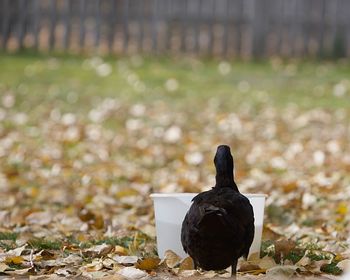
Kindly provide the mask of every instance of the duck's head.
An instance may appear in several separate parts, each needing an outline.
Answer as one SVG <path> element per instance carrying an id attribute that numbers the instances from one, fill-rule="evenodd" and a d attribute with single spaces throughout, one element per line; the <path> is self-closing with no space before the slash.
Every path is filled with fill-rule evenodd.
<path id="1" fill-rule="evenodd" d="M 214 159 L 214 163 L 216 168 L 216 187 L 228 187 L 233 186 L 231 187 L 237 188 L 234 182 L 234 163 L 232 155 L 230 149 L 230 147 L 226 145 L 219 145 Z"/>

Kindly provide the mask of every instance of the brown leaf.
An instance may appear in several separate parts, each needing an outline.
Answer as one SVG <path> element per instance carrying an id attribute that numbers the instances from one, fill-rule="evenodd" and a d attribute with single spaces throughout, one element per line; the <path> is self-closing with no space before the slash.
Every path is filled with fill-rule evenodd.
<path id="1" fill-rule="evenodd" d="M 277 265 L 275 261 L 272 257 L 266 256 L 264 257 L 257 262 L 258 265 L 263 269 L 269 269 Z"/>
<path id="2" fill-rule="evenodd" d="M 97 214 L 96 214 L 94 219 L 92 223 L 91 224 L 92 228 L 97 229 L 103 229 L 104 227 L 104 220 L 102 216 L 103 215 Z"/>
<path id="3" fill-rule="evenodd" d="M 180 271 L 185 270 L 193 270 L 194 268 L 194 263 L 192 258 L 188 256 L 189 257 L 184 258 L 181 262 L 179 268 Z"/>
<path id="4" fill-rule="evenodd" d="M 261 270 L 261 269 L 258 265 L 246 262 L 244 263 L 242 263 L 238 271 L 241 272 L 248 272 L 257 270 Z"/>
<path id="5" fill-rule="evenodd" d="M 80 221 L 87 222 L 94 219 L 95 216 L 94 213 L 84 208 L 82 209 L 81 209 L 78 215 L 78 217 L 82 220 Z"/>
<path id="6" fill-rule="evenodd" d="M 126 280 L 128 279 L 123 276 L 119 275 L 109 275 L 107 276 L 105 276 L 99 279 L 103 280 Z"/>
<path id="7" fill-rule="evenodd" d="M 83 252 L 83 255 L 86 257 L 94 257 L 92 258 L 98 257 L 105 256 L 113 250 L 113 246 L 112 245 L 104 244 L 100 244 L 102 245 L 97 245 L 90 248 Z"/>
<path id="8" fill-rule="evenodd" d="M 156 257 L 149 257 L 142 260 L 140 260 L 136 263 L 135 267 L 139 269 L 145 270 L 147 271 L 155 269 L 159 264 L 160 263 L 160 259 Z"/>
<path id="9" fill-rule="evenodd" d="M 292 250 L 296 247 L 296 245 L 295 241 L 284 239 L 276 241 L 275 240 L 274 246 L 275 244 L 275 253 L 278 260 L 285 256 Z"/>

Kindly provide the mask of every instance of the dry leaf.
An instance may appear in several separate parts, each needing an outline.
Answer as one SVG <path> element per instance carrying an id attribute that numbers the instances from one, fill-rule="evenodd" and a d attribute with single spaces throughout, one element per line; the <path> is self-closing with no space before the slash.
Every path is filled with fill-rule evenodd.
<path id="1" fill-rule="evenodd" d="M 7 251 L 6 254 L 6 255 L 11 256 L 20 256 L 25 249 L 26 249 L 27 245 L 28 244 L 26 244 L 22 246 L 12 250 Z"/>
<path id="2" fill-rule="evenodd" d="M 8 269 L 10 267 L 8 265 L 4 263 L 0 263 L 0 273 L 1 273 Z"/>
<path id="3" fill-rule="evenodd" d="M 272 257 L 266 256 L 257 261 L 258 266 L 262 269 L 265 269 L 266 270 L 271 268 L 277 265 L 275 261 Z"/>
<path id="4" fill-rule="evenodd" d="M 85 265 L 84 270 L 84 271 L 88 272 L 92 272 L 101 270 L 103 268 L 103 264 L 101 260 L 100 259 L 96 259 L 92 261 L 92 263 Z"/>
<path id="5" fill-rule="evenodd" d="M 91 247 L 83 252 L 83 255 L 87 257 L 93 257 L 91 258 L 105 256 L 112 251 L 114 247 L 111 245 L 106 244 L 102 244 L 100 245 L 96 245 L 92 247 Z"/>
<path id="6" fill-rule="evenodd" d="M 47 225 L 52 222 L 53 216 L 51 212 L 35 212 L 30 214 L 26 217 L 26 222 L 30 224 L 45 225 Z"/>
<path id="7" fill-rule="evenodd" d="M 350 268 L 350 260 L 348 259 L 344 260 L 343 260 L 338 263 L 337 266 L 338 267 L 344 271 L 349 270 Z"/>
<path id="8" fill-rule="evenodd" d="M 136 268 L 130 267 L 125 267 L 118 271 L 118 275 L 119 274 L 128 278 L 133 279 L 138 279 L 145 278 L 149 275 L 147 273 L 142 270 Z"/>
<path id="9" fill-rule="evenodd" d="M 192 258 L 188 256 L 189 257 L 184 258 L 180 263 L 179 269 L 180 271 L 187 270 L 193 270 L 194 268 L 194 263 Z"/>
<path id="10" fill-rule="evenodd" d="M 160 262 L 160 259 L 158 258 L 152 257 L 148 257 L 142 260 L 138 260 L 135 266 L 136 268 L 148 271 L 157 268 Z"/>
<path id="11" fill-rule="evenodd" d="M 278 262 L 282 259 L 287 255 L 289 254 L 291 250 L 293 250 L 296 246 L 296 245 L 295 241 L 283 239 L 281 240 L 275 241 L 274 246 L 275 244 L 275 255 Z"/>
<path id="12" fill-rule="evenodd" d="M 110 258 L 107 258 L 103 259 L 102 263 L 105 268 L 111 268 L 109 269 L 113 268 L 116 262 L 112 259 Z"/>
<path id="13" fill-rule="evenodd" d="M 284 265 L 286 266 L 276 266 L 267 270 L 266 272 L 266 276 L 268 279 L 275 280 L 279 280 L 290 279 L 295 273 L 297 269 L 297 266 L 290 266 Z"/>
<path id="14" fill-rule="evenodd" d="M 117 263 L 126 265 L 130 264 L 134 264 L 138 261 L 138 257 L 136 256 L 114 256 L 113 258 Z"/>
<path id="15" fill-rule="evenodd" d="M 123 276 L 119 275 L 109 275 L 107 276 L 102 277 L 99 279 L 104 280 L 126 280 L 128 279 Z"/>
<path id="16" fill-rule="evenodd" d="M 128 252 L 126 248 L 122 247 L 123 246 L 116 245 L 114 249 L 114 251 L 116 254 L 123 255 L 127 255 Z"/>
<path id="17" fill-rule="evenodd" d="M 21 256 L 9 256 L 11 257 L 7 257 L 5 260 L 5 263 L 8 264 L 22 264 L 24 260 L 25 259 Z"/>
<path id="18" fill-rule="evenodd" d="M 178 265 L 181 261 L 181 258 L 174 252 L 170 250 L 167 250 L 164 255 L 164 260 L 166 264 L 169 268 L 173 268 Z"/>
<path id="19" fill-rule="evenodd" d="M 238 271 L 241 272 L 249 272 L 257 270 L 261 270 L 261 269 L 258 265 L 246 262 L 247 263 L 242 263 Z"/>

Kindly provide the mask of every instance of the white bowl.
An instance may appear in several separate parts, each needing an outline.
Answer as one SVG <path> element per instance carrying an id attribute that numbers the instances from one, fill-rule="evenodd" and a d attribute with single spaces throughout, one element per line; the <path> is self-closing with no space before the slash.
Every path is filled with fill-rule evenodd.
<path id="1" fill-rule="evenodd" d="M 191 204 L 192 198 L 198 194 L 196 193 L 155 193 L 150 195 L 154 203 L 157 240 L 157 248 L 159 257 L 163 259 L 165 251 L 170 249 L 182 257 L 186 257 L 187 255 L 183 250 L 181 242 L 181 230 L 182 222 Z M 243 194 L 248 198 L 253 207 L 255 222 L 255 233 L 253 242 L 250 249 L 249 255 L 256 252 L 260 252 L 261 239 L 262 235 L 265 202 L 266 194 Z"/>

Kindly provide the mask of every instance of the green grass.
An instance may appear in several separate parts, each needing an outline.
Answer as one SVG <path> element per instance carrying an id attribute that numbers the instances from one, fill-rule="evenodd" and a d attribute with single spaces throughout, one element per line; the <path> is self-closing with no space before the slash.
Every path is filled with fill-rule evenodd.
<path id="1" fill-rule="evenodd" d="M 18 237 L 18 233 L 12 232 L 0 232 L 0 240 L 7 240 L 16 241 L 17 237 Z"/>
<path id="2" fill-rule="evenodd" d="M 41 238 L 35 238 L 37 239 L 32 239 L 28 241 L 28 243 L 33 249 L 44 250 L 60 250 L 62 247 L 62 243 L 59 241 L 54 241 L 48 240 Z"/>
<path id="3" fill-rule="evenodd" d="M 19 234 L 14 232 L 0 232 L 0 248 L 2 248 L 6 250 L 7 251 L 16 248 L 16 244 L 15 243 L 17 238 Z"/>
<path id="4" fill-rule="evenodd" d="M 233 110 L 245 103 L 249 103 L 254 108 L 258 109 L 266 104 L 281 108 L 293 103 L 303 108 L 323 107 L 328 108 L 343 108 L 350 105 L 350 98 L 333 96 L 334 86 L 340 83 L 344 84 L 348 95 L 350 90 L 350 85 L 348 79 L 350 75 L 350 64 L 342 62 L 298 62 L 292 61 L 286 62 L 276 59 L 258 63 L 237 61 L 221 64 L 221 68 L 231 68 L 230 72 L 225 75 L 219 73 L 220 61 L 212 60 L 198 60 L 187 57 L 142 57 L 104 58 L 103 61 L 77 56 L 58 55 L 53 56 L 22 53 L 18 54 L 0 54 L 0 95 L 10 91 L 16 94 L 16 105 L 20 111 L 31 112 L 34 106 L 41 106 L 43 111 L 53 107 L 59 108 L 63 111 L 84 112 L 94 106 L 102 99 L 108 97 L 117 98 L 123 102 L 139 102 L 150 103 L 156 100 L 161 100 L 183 110 L 191 110 L 192 105 L 200 106 L 208 104 L 208 100 L 214 97 L 221 106 L 221 110 Z M 98 65 L 106 63 L 112 67 L 110 75 L 102 77 L 97 74 L 97 69 L 90 66 L 94 63 Z M 165 85 L 168 79 L 175 79 L 179 86 L 172 91 L 167 90 Z M 36 110 L 35 114 L 39 116 L 43 112 Z"/>

